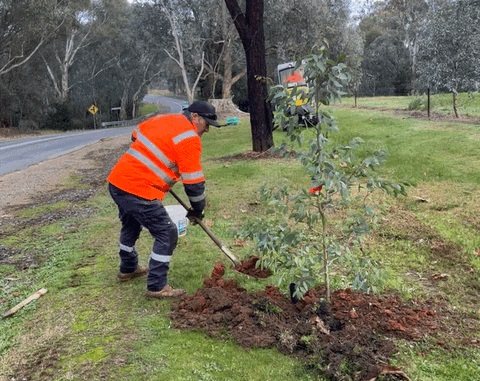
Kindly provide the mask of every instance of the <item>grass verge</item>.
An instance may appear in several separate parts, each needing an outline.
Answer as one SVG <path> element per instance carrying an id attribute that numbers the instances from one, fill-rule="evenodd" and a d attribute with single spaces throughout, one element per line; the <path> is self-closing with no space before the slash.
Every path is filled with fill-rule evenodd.
<path id="1" fill-rule="evenodd" d="M 226 337 L 224 341 L 210 339 L 201 332 L 184 331 L 172 328 L 169 318 L 169 301 L 145 300 L 145 279 L 119 284 L 116 279 L 118 225 L 115 208 L 103 187 L 89 200 L 75 203 L 88 212 L 86 217 L 58 214 L 58 219 L 46 220 L 42 218 L 72 205 L 59 203 L 34 210 L 28 208 L 14 212 L 19 220 L 29 220 L 15 229 L 1 227 L 0 245 L 7 254 L 0 263 L 2 308 L 8 309 L 43 286 L 50 291 L 45 297 L 19 311 L 14 317 L 0 321 L 0 379 L 63 380 L 318 380 L 299 360 L 282 355 L 274 349 L 244 350 Z M 409 197 L 390 201 L 389 211 L 377 232 L 371 236 L 368 245 L 369 253 L 390 276 L 386 287 L 402 292 L 406 298 L 432 299 L 464 313 L 465 321 L 450 323 L 450 329 L 467 324 L 479 324 L 478 298 L 480 287 L 480 204 L 480 184 L 478 156 L 474 154 L 480 138 L 479 127 L 429 122 L 368 110 L 337 109 L 335 113 L 342 133 L 335 138 L 345 141 L 356 135 L 366 140 L 365 151 L 383 147 L 389 149 L 390 157 L 384 174 L 416 183 Z M 231 233 L 250 217 L 262 213 L 257 203 L 257 189 L 266 180 L 275 181 L 283 176 L 298 181 L 299 186 L 309 186 L 296 162 L 272 158 L 255 160 L 243 154 L 251 149 L 249 127 L 244 120 L 238 127 L 215 130 L 204 136 L 204 158 L 209 198 L 206 222 L 220 239 L 240 257 L 248 255 L 248 247 L 235 246 Z M 393 361 L 415 380 L 476 380 L 480 364 L 480 350 L 472 344 L 480 339 L 478 335 L 465 344 L 461 341 L 433 349 L 428 341 L 404 344 L 398 342 L 399 352 Z M 217 261 L 229 262 L 199 227 L 189 226 L 187 235 L 181 238 L 172 263 L 171 283 L 192 293 L 201 286 Z M 248 290 L 263 289 L 271 280 L 256 281 L 227 270 L 227 277 L 235 278 Z M 144 231 L 138 245 L 142 263 L 146 264 L 151 245 L 151 238 Z M 72 178 L 68 187 L 84 184 L 81 178 Z M 275 131 L 277 145 L 284 138 L 283 132 Z M 21 265 L 29 257 L 29 266 Z"/>
<path id="2" fill-rule="evenodd" d="M 407 110 L 412 109 L 427 114 L 427 104 L 428 100 L 426 94 L 414 96 L 392 96 L 370 97 L 357 97 L 357 107 L 362 107 L 379 109 L 398 110 Z M 460 117 L 480 118 L 480 92 L 474 92 L 470 93 L 458 93 L 458 111 Z M 435 114 L 453 116 L 453 95 L 448 93 L 443 94 L 431 94 L 430 103 L 431 115 Z M 345 105 L 350 106 L 355 106 L 355 99 L 352 97 L 348 97 L 341 102 Z"/>

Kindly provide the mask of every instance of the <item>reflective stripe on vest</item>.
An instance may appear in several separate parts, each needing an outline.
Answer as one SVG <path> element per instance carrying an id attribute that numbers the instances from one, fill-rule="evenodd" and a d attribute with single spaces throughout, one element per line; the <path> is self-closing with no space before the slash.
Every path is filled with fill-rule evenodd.
<path id="1" fill-rule="evenodd" d="M 134 157 L 151 170 L 161 179 L 167 184 L 172 187 L 175 183 L 174 179 L 173 179 L 169 176 L 161 169 L 154 163 L 148 158 L 139 152 L 131 148 L 129 148 L 127 152 L 126 152 Z"/>
<path id="2" fill-rule="evenodd" d="M 138 141 L 145 145 L 149 151 L 153 153 L 166 167 L 171 169 L 175 172 L 178 172 L 178 169 L 174 162 L 167 158 L 164 153 L 160 150 L 138 130 L 135 130 L 137 134 L 137 137 Z"/>
<path id="3" fill-rule="evenodd" d="M 184 180 L 196 180 L 204 177 L 203 171 L 199 171 L 188 173 L 178 173 L 178 166 L 171 160 L 143 134 L 137 129 L 135 129 L 137 140 L 145 146 L 148 151 L 149 151 L 157 158 L 168 168 L 174 172 Z M 152 161 L 142 153 L 130 147 L 127 152 L 138 160 L 153 172 L 169 186 L 173 186 L 176 181 L 166 173 Z M 198 136 L 195 131 L 186 131 L 173 138 L 174 144 L 178 144 L 188 138 Z"/>
<path id="4" fill-rule="evenodd" d="M 199 202 L 205 199 L 206 197 L 205 193 L 201 194 L 203 195 L 188 197 L 190 201 L 195 202 Z"/>
<path id="5" fill-rule="evenodd" d="M 185 139 L 190 137 L 194 137 L 198 135 L 196 132 L 192 131 L 187 131 L 180 134 L 173 138 L 173 140 L 174 144 L 178 144 Z"/>
<path id="6" fill-rule="evenodd" d="M 200 178 L 203 177 L 203 171 L 198 171 L 196 172 L 186 173 L 182 173 L 181 176 L 183 180 L 195 180 Z"/>

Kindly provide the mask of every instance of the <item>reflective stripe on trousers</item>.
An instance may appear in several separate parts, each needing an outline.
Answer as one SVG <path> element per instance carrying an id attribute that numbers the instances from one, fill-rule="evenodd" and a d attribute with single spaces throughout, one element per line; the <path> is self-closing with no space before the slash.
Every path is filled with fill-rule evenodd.
<path id="1" fill-rule="evenodd" d="M 119 254 L 121 261 L 120 268 L 120 272 L 124 273 L 128 273 L 133 272 L 137 268 L 138 262 L 138 254 L 134 246 L 130 247 L 125 245 L 121 243 L 123 238 L 123 242 L 128 241 L 123 237 L 121 232 L 121 236 L 119 246 Z"/>
<path id="2" fill-rule="evenodd" d="M 121 261 L 120 268 L 120 272 L 131 272 L 135 270 L 138 262 L 138 255 L 135 249 L 135 243 L 139 237 L 142 227 L 145 227 L 155 239 L 149 261 L 149 272 L 147 282 L 147 289 L 153 291 L 160 291 L 167 283 L 167 277 L 169 266 L 171 256 L 177 244 L 178 238 L 178 233 L 176 225 L 172 221 L 163 205 L 157 200 L 146 200 L 122 191 L 109 183 L 109 191 L 119 210 L 119 217 L 122 224 L 120 235 L 120 257 Z"/>

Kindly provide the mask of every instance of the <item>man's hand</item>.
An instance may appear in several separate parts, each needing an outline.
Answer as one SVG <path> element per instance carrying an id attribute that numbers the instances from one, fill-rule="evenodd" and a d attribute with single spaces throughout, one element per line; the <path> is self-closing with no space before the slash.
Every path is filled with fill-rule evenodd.
<path id="1" fill-rule="evenodd" d="M 204 212 L 202 211 L 196 211 L 193 209 L 189 209 L 186 216 L 193 225 L 197 224 L 197 220 L 202 221 L 204 217 Z"/>

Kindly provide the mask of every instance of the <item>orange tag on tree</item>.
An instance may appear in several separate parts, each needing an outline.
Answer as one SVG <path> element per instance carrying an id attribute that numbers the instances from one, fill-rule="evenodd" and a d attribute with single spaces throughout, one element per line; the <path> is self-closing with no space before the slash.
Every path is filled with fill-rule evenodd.
<path id="1" fill-rule="evenodd" d="M 309 191 L 310 194 L 314 194 L 318 195 L 321 190 L 322 190 L 323 186 L 317 186 L 319 187 L 310 188 Z"/>

